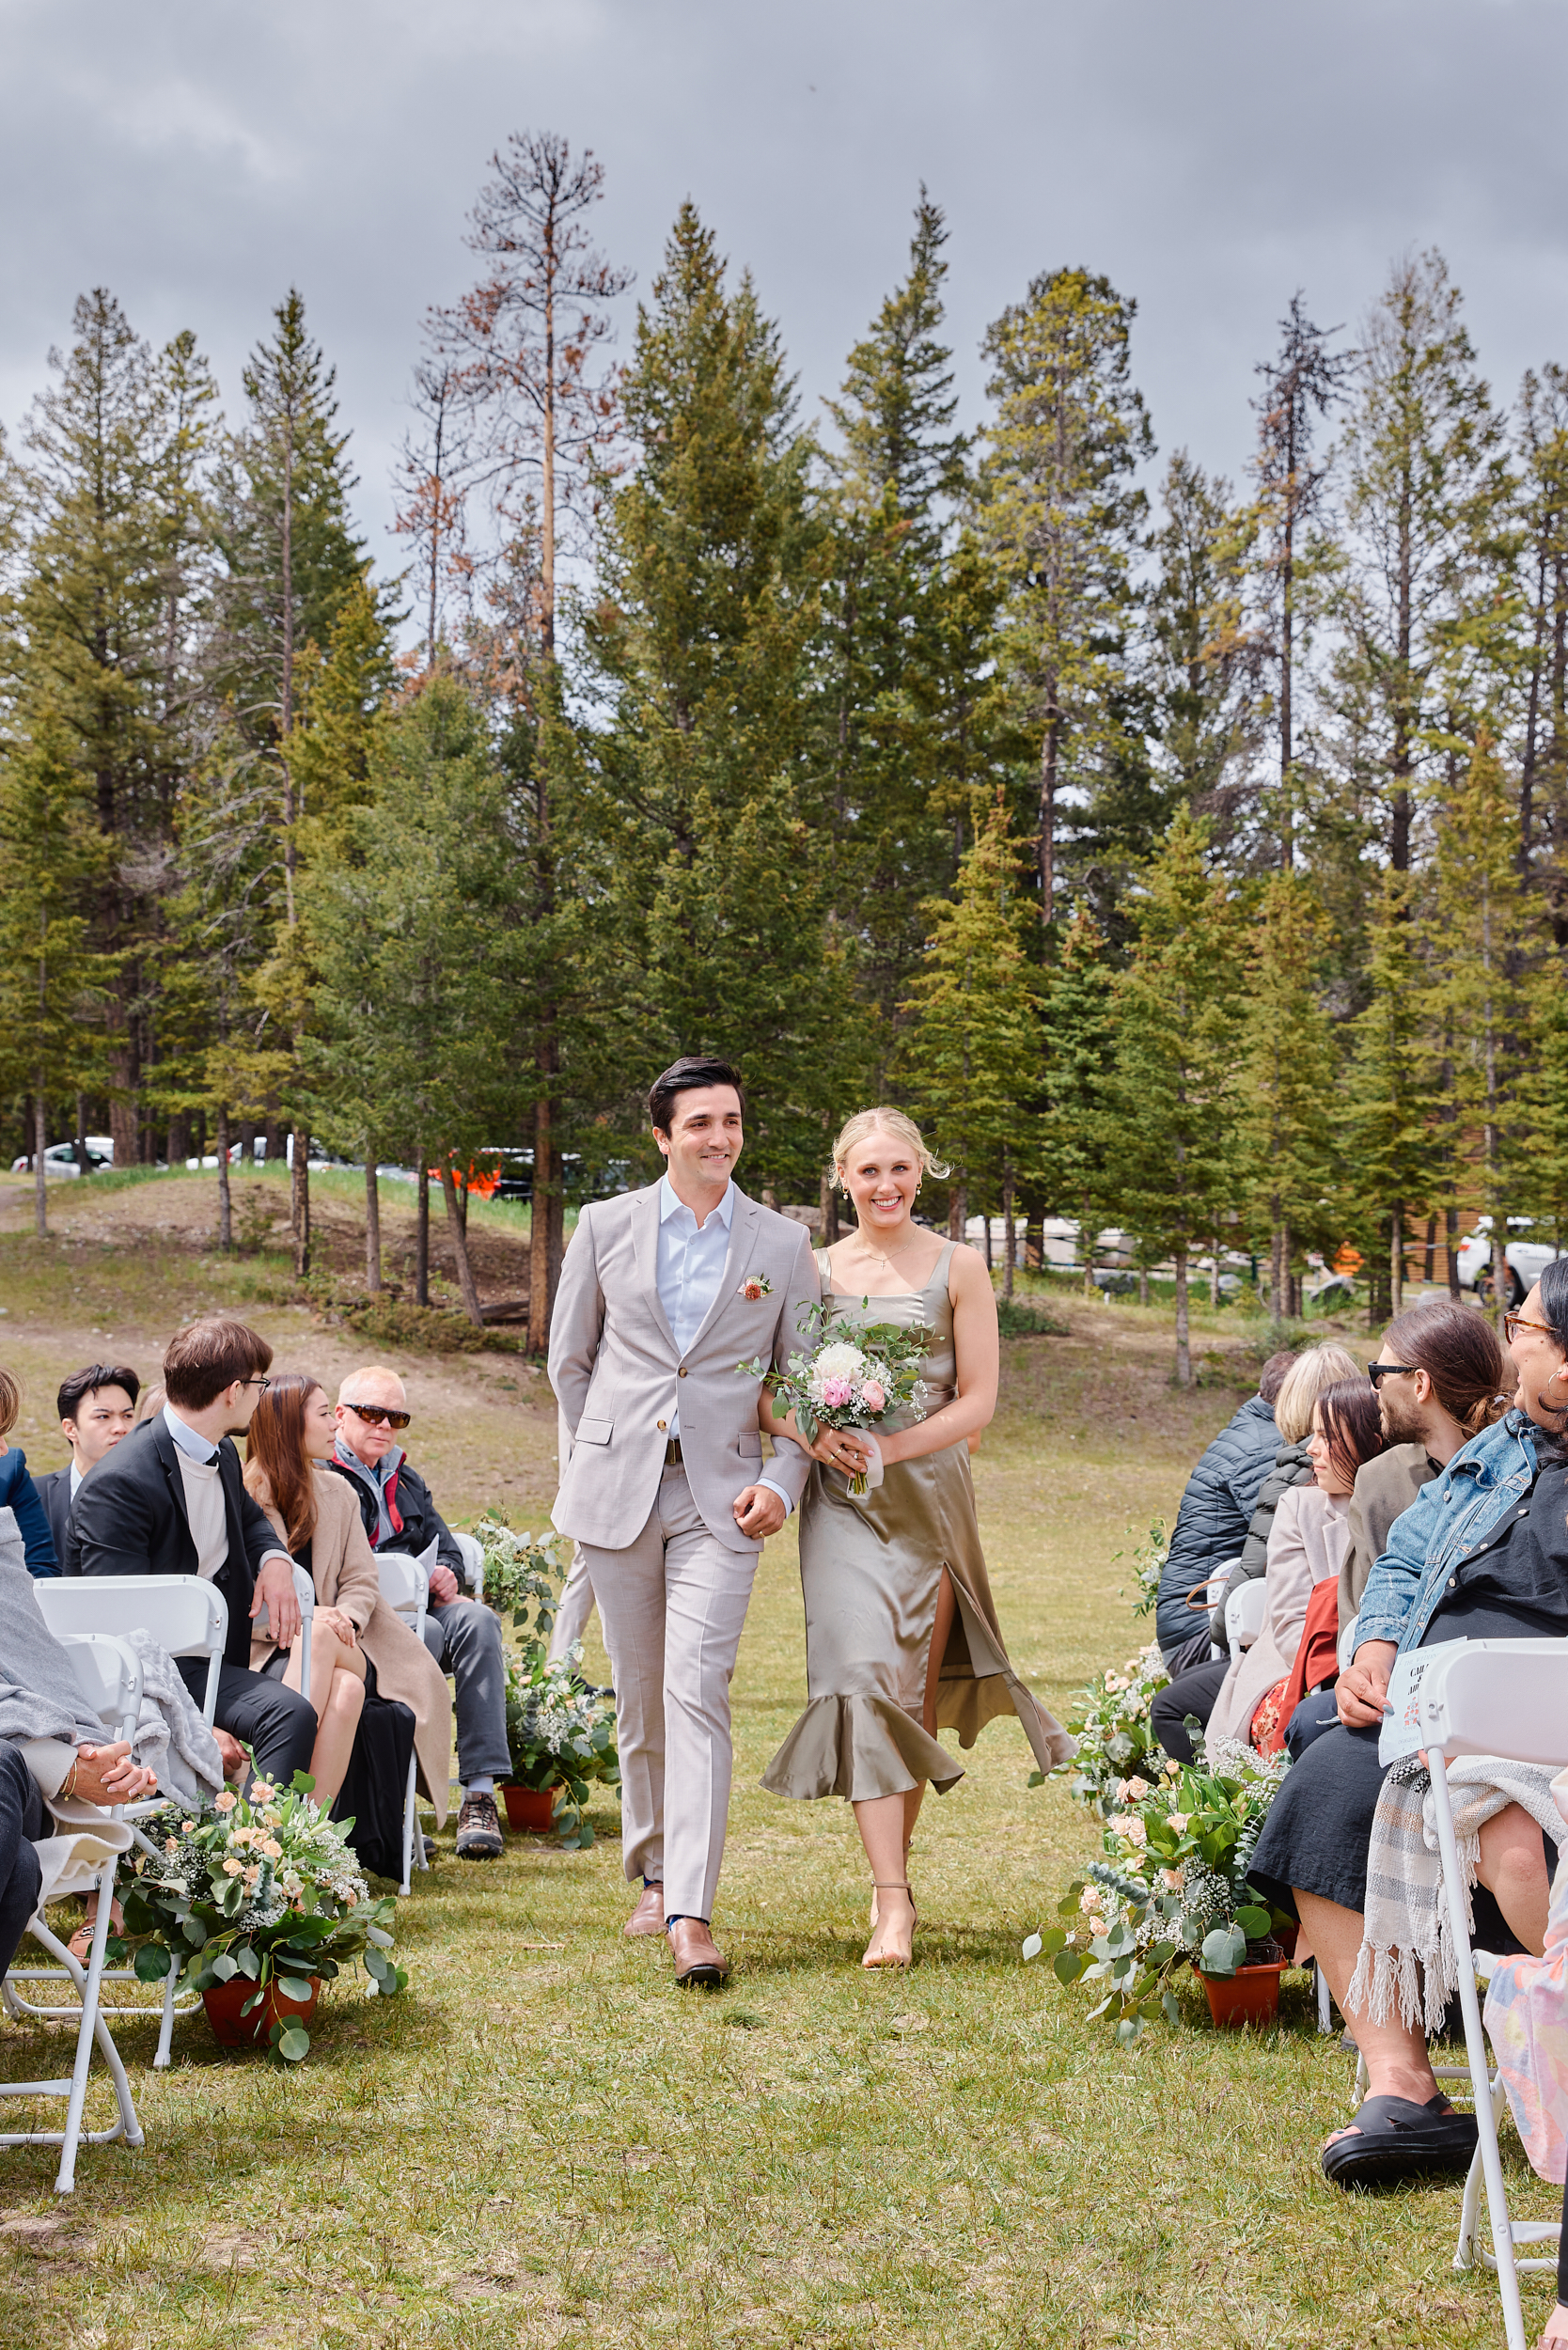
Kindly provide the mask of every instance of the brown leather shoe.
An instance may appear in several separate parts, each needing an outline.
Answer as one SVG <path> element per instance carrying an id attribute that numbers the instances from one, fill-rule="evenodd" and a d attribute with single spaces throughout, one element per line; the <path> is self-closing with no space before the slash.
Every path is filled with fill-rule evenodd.
<path id="1" fill-rule="evenodd" d="M 714 1944 L 707 1922 L 683 1916 L 667 1930 L 674 1960 L 676 1983 L 682 1987 L 720 1987 L 728 1978 L 730 1965 Z"/>
<path id="2" fill-rule="evenodd" d="M 632 1938 L 662 1935 L 665 1931 L 664 1888 L 661 1882 L 647 1886 L 623 1928 L 623 1935 Z"/>

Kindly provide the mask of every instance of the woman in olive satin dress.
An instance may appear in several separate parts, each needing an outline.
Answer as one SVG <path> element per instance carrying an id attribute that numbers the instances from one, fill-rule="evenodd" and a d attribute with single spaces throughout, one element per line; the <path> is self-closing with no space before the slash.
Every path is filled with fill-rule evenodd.
<path id="1" fill-rule="evenodd" d="M 832 1313 L 861 1323 L 897 1321 L 932 1331 L 922 1373 L 927 1390 L 925 1418 L 890 1413 L 874 1433 L 886 1466 L 883 1484 L 855 1499 L 848 1482 L 870 1456 L 859 1434 L 823 1429 L 810 1449 L 817 1462 L 801 1506 L 800 1558 L 807 1622 L 808 1705 L 762 1778 L 772 1793 L 808 1799 L 837 1794 L 852 1802 L 871 1871 L 873 1931 L 864 1966 L 907 1966 L 917 1918 L 906 1870 L 909 1844 L 928 1780 L 946 1793 L 963 1770 L 935 1736 L 939 1726 L 955 1727 L 965 1748 L 995 1716 L 1016 1714 L 1043 1769 L 1068 1758 L 1074 1743 L 1013 1673 L 1000 1636 L 981 1551 L 969 1464 L 969 1449 L 995 1414 L 998 1371 L 997 1315 L 989 1275 L 978 1253 L 914 1224 L 911 1210 L 933 1159 L 911 1120 L 885 1107 L 852 1118 L 835 1146 L 835 1172 L 856 1212 L 857 1230 L 816 1258 Z M 764 1425 L 799 1439 L 792 1422 L 763 1402 Z"/>

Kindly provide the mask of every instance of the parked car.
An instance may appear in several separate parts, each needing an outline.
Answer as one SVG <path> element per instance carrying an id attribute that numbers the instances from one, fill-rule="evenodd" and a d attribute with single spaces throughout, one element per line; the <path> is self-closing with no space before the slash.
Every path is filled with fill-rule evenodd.
<path id="1" fill-rule="evenodd" d="M 1509 1217 L 1505 1253 L 1509 1275 L 1507 1304 L 1516 1308 L 1539 1277 L 1545 1265 L 1568 1251 L 1560 1251 L 1544 1238 L 1525 1237 L 1543 1230 L 1529 1218 Z M 1475 1230 L 1462 1240 L 1457 1259 L 1460 1280 L 1489 1303 L 1493 1297 L 1492 1251 L 1492 1219 L 1482 1215 Z"/>
<path id="2" fill-rule="evenodd" d="M 77 1163 L 75 1142 L 70 1141 L 48 1146 L 43 1153 L 45 1179 L 76 1179 L 81 1171 Z M 89 1172 L 99 1168 L 113 1167 L 113 1138 L 102 1136 L 86 1136 L 85 1140 Z M 11 1169 L 12 1174 L 25 1174 L 31 1170 L 31 1156 L 25 1153 L 14 1159 Z"/>

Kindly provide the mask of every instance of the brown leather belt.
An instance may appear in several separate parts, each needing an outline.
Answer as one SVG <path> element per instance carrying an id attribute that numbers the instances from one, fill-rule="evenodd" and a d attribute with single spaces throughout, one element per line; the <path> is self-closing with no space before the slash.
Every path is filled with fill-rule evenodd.
<path id="1" fill-rule="evenodd" d="M 677 1437 L 666 1440 L 665 1458 L 665 1467 L 678 1467 L 683 1465 L 681 1440 Z"/>

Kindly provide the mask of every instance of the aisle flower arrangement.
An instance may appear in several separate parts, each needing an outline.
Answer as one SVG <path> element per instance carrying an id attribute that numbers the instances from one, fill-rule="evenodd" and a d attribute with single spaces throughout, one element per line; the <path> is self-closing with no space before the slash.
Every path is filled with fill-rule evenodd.
<path id="1" fill-rule="evenodd" d="M 309 1777 L 299 1773 L 288 1791 L 258 1778 L 244 1797 L 227 1788 L 189 1805 L 171 1805 L 149 1827 L 149 1840 L 162 1843 L 156 1856 L 138 1849 L 124 1898 L 125 1935 L 139 1942 L 133 1966 L 146 1982 L 175 1978 L 201 1994 L 241 1976 L 255 1987 L 241 2012 L 247 2019 L 270 2007 L 273 1985 L 290 2002 L 309 1999 L 316 1983 L 360 1961 L 383 1997 L 404 1989 L 408 1974 L 390 1959 L 394 1898 L 371 1899 L 341 1825 L 327 1819 L 311 1797 Z M 296 2017 L 273 2021 L 268 2036 L 273 2054 L 282 2063 L 300 2062 L 309 2050 L 309 2033 Z"/>
<path id="2" fill-rule="evenodd" d="M 526 1636 L 547 1641 L 554 1622 L 560 1590 L 570 1567 L 572 1546 L 570 1539 L 550 1528 L 537 1538 L 529 1531 L 515 1533 L 499 1514 L 487 1514 L 472 1528 L 484 1555 L 480 1595 L 485 1603 Z"/>
<path id="3" fill-rule="evenodd" d="M 1072 1921 L 1028 1936 L 1022 1949 L 1026 1960 L 1046 1955 L 1062 1983 L 1088 1982 L 1104 1993 L 1089 2020 L 1108 2019 L 1121 2042 L 1129 2043 L 1161 2012 L 1174 2025 L 1183 2019 L 1171 1979 L 1180 1967 L 1192 1966 L 1213 1980 L 1227 1980 L 1250 1960 L 1276 1955 L 1271 1908 L 1247 1882 L 1248 1868 L 1270 1807 L 1290 1763 L 1287 1755 L 1261 1759 L 1251 1748 L 1226 1741 L 1215 1763 L 1182 1767 L 1154 1750 L 1149 1776 L 1136 1772 L 1090 1800 L 1103 1818 L 1104 1857 L 1068 1888 L 1058 1915 Z"/>
<path id="4" fill-rule="evenodd" d="M 1140 1789 L 1158 1776 L 1164 1759 L 1150 1724 L 1152 1698 L 1169 1681 L 1158 1645 L 1152 1644 L 1117 1671 L 1109 1668 L 1079 1693 L 1067 1727 L 1078 1742 L 1071 1784 L 1072 1794 L 1103 1820 L 1126 1808 L 1129 1783 Z M 1029 1785 L 1042 1784 L 1046 1773 L 1032 1771 Z"/>
<path id="5" fill-rule="evenodd" d="M 567 1659 L 551 1665 L 541 1643 L 526 1642 L 520 1656 L 507 1659 L 506 1720 L 513 1785 L 541 1792 L 559 1787 L 565 1791 L 551 1825 L 569 1848 L 585 1848 L 593 1842 L 593 1831 L 583 1811 L 594 1784 L 619 1791 L 619 1778 L 613 1694 L 586 1685 L 576 1672 L 581 1644 L 574 1644 Z"/>

